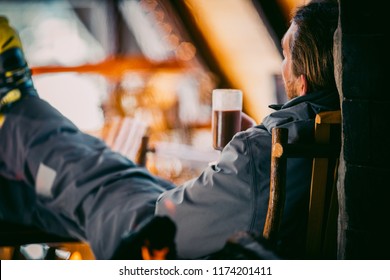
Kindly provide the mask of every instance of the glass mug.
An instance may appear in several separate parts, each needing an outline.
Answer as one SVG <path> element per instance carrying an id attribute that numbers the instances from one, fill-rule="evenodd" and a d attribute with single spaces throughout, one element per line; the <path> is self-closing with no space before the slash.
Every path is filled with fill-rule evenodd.
<path id="1" fill-rule="evenodd" d="M 237 132 L 241 131 L 241 119 L 242 103 L 243 95 L 241 90 L 233 89 L 214 89 L 212 93 L 212 125 L 213 145 L 214 149 L 218 150 L 222 150 L 226 145 L 233 137 Z"/>

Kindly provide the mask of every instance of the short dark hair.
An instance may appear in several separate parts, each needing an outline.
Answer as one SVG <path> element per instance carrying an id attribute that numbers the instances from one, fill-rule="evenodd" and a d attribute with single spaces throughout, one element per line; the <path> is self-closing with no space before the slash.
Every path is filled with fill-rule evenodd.
<path id="1" fill-rule="evenodd" d="M 338 5 L 337 1 L 314 1 L 304 6 L 298 7 L 291 21 L 297 25 L 297 30 L 290 42 L 290 47 L 293 64 L 292 68 L 294 75 L 298 76 L 302 74 L 305 75 L 308 83 L 308 89 L 311 91 L 317 91 L 329 88 L 336 88 L 334 73 L 333 42 L 334 34 L 338 24 Z"/>

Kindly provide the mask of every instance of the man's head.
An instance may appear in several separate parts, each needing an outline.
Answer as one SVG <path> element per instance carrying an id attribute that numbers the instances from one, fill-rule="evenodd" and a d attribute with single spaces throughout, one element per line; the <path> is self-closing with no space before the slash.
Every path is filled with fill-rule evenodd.
<path id="1" fill-rule="evenodd" d="M 336 1 L 328 1 L 314 2 L 314 1 L 304 6 L 299 7 L 293 17 L 289 28 L 282 40 L 282 44 L 284 59 L 282 65 L 282 73 L 288 98 L 292 98 L 304 95 L 312 91 L 317 91 L 327 89 L 336 89 L 336 85 L 334 75 L 333 50 L 333 36 L 338 24 L 338 5 Z"/>
<path id="2" fill-rule="evenodd" d="M 16 31 L 10 26 L 7 18 L 3 16 L 0 16 L 0 96 L 15 88 L 19 88 L 32 85 L 30 71 L 25 60 L 20 39 Z"/>

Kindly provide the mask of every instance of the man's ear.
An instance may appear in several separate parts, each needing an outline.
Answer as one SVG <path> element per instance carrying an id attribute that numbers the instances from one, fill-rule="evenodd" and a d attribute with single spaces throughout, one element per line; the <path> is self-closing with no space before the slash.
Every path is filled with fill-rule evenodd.
<path id="1" fill-rule="evenodd" d="M 299 83 L 298 90 L 299 96 L 301 96 L 306 95 L 308 88 L 307 80 L 305 75 L 301 74 L 299 77 Z"/>

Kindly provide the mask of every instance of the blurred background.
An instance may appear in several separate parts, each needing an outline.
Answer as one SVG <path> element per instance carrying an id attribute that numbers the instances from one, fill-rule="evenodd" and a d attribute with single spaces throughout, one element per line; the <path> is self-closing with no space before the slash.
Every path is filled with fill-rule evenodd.
<path id="1" fill-rule="evenodd" d="M 214 88 L 238 88 L 244 92 L 244 111 L 258 122 L 269 112 L 268 104 L 286 102 L 279 68 L 282 60 L 280 41 L 288 26 L 292 10 L 297 6 L 309 1 L 297 0 L 97 0 L 8 1 L 0 0 L 0 11 L 19 32 L 27 59 L 32 70 L 34 82 L 40 96 L 49 102 L 85 132 L 101 138 L 115 150 L 136 161 L 143 134 L 149 135 L 149 147 L 153 152 L 146 153 L 146 167 L 152 172 L 173 181 L 178 184 L 199 174 L 202 169 L 217 158 L 218 153 L 212 149 L 211 130 L 211 93 Z"/>
<path id="2" fill-rule="evenodd" d="M 293 8 L 311 0 L 53 0 L 49 1 L 25 0 L 0 0 L 0 14 L 9 18 L 11 24 L 19 31 L 38 93 L 75 123 L 82 131 L 101 138 L 115 150 L 136 161 L 143 134 L 149 136 L 149 151 L 146 155 L 146 167 L 152 172 L 178 184 L 199 174 L 203 168 L 219 156 L 212 148 L 211 133 L 211 93 L 214 88 L 238 88 L 244 92 L 244 112 L 259 122 L 269 111 L 268 104 L 286 102 L 280 74 L 281 52 L 280 41 L 288 26 Z M 388 213 L 387 193 L 388 143 L 377 139 L 386 139 L 384 130 L 389 97 L 384 77 L 386 62 L 384 37 L 387 33 L 384 1 L 376 1 L 371 5 L 361 1 L 339 1 L 341 9 L 340 18 L 343 46 L 340 56 L 346 57 L 335 75 L 341 78 L 343 106 L 343 116 L 349 125 L 343 125 L 343 154 L 338 185 L 340 206 L 339 249 L 342 258 L 353 259 L 388 258 L 389 241 L 381 213 Z M 21 252 L 29 252 L 23 258 L 40 258 L 49 248 L 32 246 L 32 248 L 21 248 Z M 0 259 L 9 258 L 13 250 L 0 248 Z M 67 258 L 66 252 L 59 250 L 59 258 Z"/>

